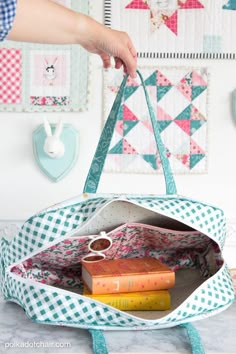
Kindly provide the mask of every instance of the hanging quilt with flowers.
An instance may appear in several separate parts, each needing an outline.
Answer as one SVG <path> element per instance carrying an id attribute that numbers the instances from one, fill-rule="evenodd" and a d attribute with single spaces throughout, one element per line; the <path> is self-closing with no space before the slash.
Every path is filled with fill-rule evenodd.
<path id="1" fill-rule="evenodd" d="M 139 57 L 176 58 L 236 58 L 236 43 L 235 39 L 236 27 L 236 0 L 114 0 L 105 0 L 105 24 L 111 27 L 128 32 L 138 52 Z"/>
<path id="2" fill-rule="evenodd" d="M 208 80 L 208 73 L 206 68 L 174 67 L 147 67 L 140 68 L 155 111 L 160 132 L 169 157 L 172 170 L 176 173 L 207 173 L 207 120 Z M 153 173 L 161 172 L 160 158 L 157 151 L 151 124 L 139 80 L 129 78 L 125 91 L 122 105 L 119 111 L 118 118 L 106 161 L 104 169 L 108 172 Z M 111 69 L 104 73 L 104 117 L 107 117 L 120 85 L 123 75 L 122 70 Z"/>

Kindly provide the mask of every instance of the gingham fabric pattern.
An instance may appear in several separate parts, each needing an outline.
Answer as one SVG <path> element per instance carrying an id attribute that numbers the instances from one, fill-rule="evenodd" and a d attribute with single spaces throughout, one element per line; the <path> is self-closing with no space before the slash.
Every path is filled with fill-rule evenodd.
<path id="1" fill-rule="evenodd" d="M 175 326 L 179 324 L 210 316 L 226 308 L 234 301 L 235 295 L 230 273 L 225 263 L 217 270 L 211 270 L 213 275 L 203 282 L 179 305 L 171 312 L 157 320 L 145 320 L 78 294 L 38 282 L 32 279 L 21 277 L 12 271 L 13 267 L 69 237 L 89 229 L 90 224 L 99 222 L 99 218 L 107 212 L 107 217 L 103 226 L 107 228 L 114 211 L 115 222 L 119 223 L 122 218 L 128 219 L 130 205 L 141 220 L 148 210 L 148 217 L 152 214 L 156 221 L 161 214 L 189 226 L 203 233 L 214 241 L 222 250 L 226 232 L 224 212 L 220 209 L 204 203 L 176 195 L 175 183 L 166 158 L 163 164 L 166 180 L 167 195 L 162 196 L 122 195 L 111 195 L 88 194 L 85 187 L 85 193 L 70 203 L 65 202 L 50 208 L 46 209 L 27 220 L 13 240 L 8 245 L 3 239 L 1 243 L 0 256 L 0 272 L 2 279 L 2 290 L 5 300 L 17 302 L 25 311 L 29 318 L 40 323 L 56 325 L 63 325 L 97 330 L 98 329 L 155 329 Z M 86 187 L 95 181 L 95 191 L 98 184 L 100 176 L 96 177 L 95 170 L 100 174 L 103 168 L 96 169 L 98 158 L 92 166 L 92 172 L 87 179 Z M 122 203 L 122 211 L 120 216 L 114 207 Z M 164 147 L 158 135 L 157 139 L 161 144 L 161 151 L 164 157 Z M 206 260 L 210 252 L 205 256 L 206 262 L 206 267 L 211 266 L 211 261 Z M 137 209 L 141 211 L 139 216 Z"/>
<path id="2" fill-rule="evenodd" d="M 57 324 L 86 328 L 113 329 L 146 329 L 170 327 L 204 317 L 210 316 L 229 306 L 234 300 L 235 295 L 229 270 L 225 264 L 212 277 L 208 279 L 200 286 L 178 307 L 169 314 L 157 320 L 144 320 L 80 295 L 58 289 L 20 277 L 5 268 L 24 258 L 29 258 L 34 252 L 38 253 L 43 247 L 47 248 L 71 234 L 76 230 L 89 223 L 92 217 L 112 202 L 120 201 L 127 202 L 175 219 L 204 233 L 217 242 L 221 248 L 224 242 L 225 234 L 225 220 L 222 210 L 209 205 L 182 197 L 127 196 L 105 195 L 81 195 L 73 205 L 58 205 L 54 208 L 50 208 L 29 219 L 22 227 L 19 233 L 9 245 L 2 242 L 1 272 L 3 280 L 2 289 L 5 299 L 15 301 L 21 305 L 32 320 L 42 323 Z"/>
<path id="3" fill-rule="evenodd" d="M 6 266 L 10 265 L 20 260 L 33 252 L 39 250 L 46 245 L 50 246 L 56 240 L 62 237 L 66 238 L 70 232 L 80 227 L 101 209 L 115 199 L 118 201 L 122 199 L 111 195 L 105 198 L 101 196 L 97 195 L 97 197 L 85 200 L 83 197 L 81 202 L 73 205 L 41 213 L 29 219 L 22 227 L 19 233 L 14 239 L 5 253 L 4 260 Z M 127 196 L 127 201 L 170 217 L 182 222 L 208 235 L 222 247 L 224 242 L 226 229 L 225 224 L 225 218 L 222 210 L 196 201 L 191 201 L 183 197 L 174 198 L 166 197 L 141 197 Z M 123 196 L 122 200 L 126 200 Z"/>
<path id="4" fill-rule="evenodd" d="M 0 51 L 0 104 L 20 104 L 21 102 L 22 91 L 21 87 L 22 77 L 22 53 L 20 49 L 1 48 Z"/>
<path id="5" fill-rule="evenodd" d="M 162 198 L 150 197 L 147 199 L 141 197 L 137 198 L 128 197 L 128 200 L 147 208 L 152 208 L 156 211 L 162 214 L 169 216 L 186 224 L 208 235 L 219 244 L 222 250 L 225 241 L 226 225 L 225 217 L 223 212 L 221 209 L 202 203 L 182 197 L 174 198 Z"/>
<path id="6" fill-rule="evenodd" d="M 2 0 L 0 6 L 0 41 L 3 41 L 8 34 L 12 26 L 16 11 L 16 0 Z"/>
<path id="7" fill-rule="evenodd" d="M 186 301 L 175 310 L 168 315 L 158 320 L 143 320 L 111 307 L 102 304 L 91 299 L 70 293 L 66 293 L 52 287 L 44 287 L 44 285 L 39 283 L 35 284 L 31 281 L 27 282 L 21 278 L 17 279 L 9 273 L 7 275 L 4 294 L 6 299 L 18 302 L 25 310 L 28 316 L 34 321 L 51 324 L 59 324 L 84 328 L 115 329 L 123 328 L 138 329 L 145 329 L 170 327 L 185 322 L 190 321 L 196 317 L 201 316 L 207 317 L 211 315 L 220 308 L 227 307 L 234 299 L 234 292 L 229 271 L 227 267 L 223 266 L 219 272 L 214 276 L 206 281 L 203 286 L 198 288 Z"/>
<path id="8" fill-rule="evenodd" d="M 3 294 L 4 297 L 8 295 L 5 293 L 6 289 L 5 282 L 4 283 L 5 275 L 5 267 L 3 259 L 3 255 L 5 252 L 5 251 L 9 244 L 9 242 L 3 238 L 0 241 L 0 294 Z"/>
<path id="9" fill-rule="evenodd" d="M 94 198 L 85 202 L 83 201 L 77 204 L 59 209 L 41 213 L 28 219 L 22 227 L 18 235 L 14 239 L 5 253 L 4 260 L 6 266 L 10 265 L 15 262 L 16 262 L 46 245 L 52 244 L 56 240 L 62 237 L 67 237 L 69 232 L 73 231 L 82 225 L 98 211 L 106 203 L 106 199 L 102 198 Z"/>
<path id="10" fill-rule="evenodd" d="M 234 300 L 232 279 L 228 268 L 225 264 L 219 272 L 209 279 L 200 287 L 188 298 L 183 306 L 181 306 L 170 314 L 168 321 L 174 323 L 184 319 L 190 320 L 199 315 L 201 316 L 205 316 L 215 309 L 222 307 L 228 304 Z"/>

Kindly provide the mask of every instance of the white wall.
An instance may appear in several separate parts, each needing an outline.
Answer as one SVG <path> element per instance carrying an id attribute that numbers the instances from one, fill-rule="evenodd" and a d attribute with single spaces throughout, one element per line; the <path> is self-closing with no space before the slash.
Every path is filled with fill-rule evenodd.
<path id="1" fill-rule="evenodd" d="M 82 192 L 83 185 L 89 165 L 91 160 L 101 131 L 102 121 L 102 101 L 102 66 L 99 58 L 93 55 L 91 59 L 91 69 L 92 79 L 89 111 L 82 113 L 56 113 L 48 115 L 51 123 L 62 117 L 65 122 L 73 124 L 80 134 L 80 150 L 78 163 L 66 178 L 57 183 L 51 182 L 39 169 L 34 160 L 32 150 L 32 131 L 42 122 L 43 114 L 19 113 L 0 113 L 0 220 L 24 220 L 41 209 L 57 202 L 74 196 Z M 236 220 L 235 210 L 236 188 L 236 124 L 233 120 L 231 110 L 231 93 L 236 87 L 236 62 L 226 60 L 222 61 L 176 60 L 139 60 L 139 65 L 169 65 L 208 66 L 210 74 L 208 144 L 208 173 L 204 175 L 175 175 L 179 194 L 189 196 L 216 204 L 224 209 L 229 220 Z M 101 182 L 99 192 L 106 192 L 156 193 L 160 194 L 164 193 L 163 175 L 156 175 L 104 174 Z M 102 22 L 102 0 L 98 0 L 94 5 L 93 16 Z"/>

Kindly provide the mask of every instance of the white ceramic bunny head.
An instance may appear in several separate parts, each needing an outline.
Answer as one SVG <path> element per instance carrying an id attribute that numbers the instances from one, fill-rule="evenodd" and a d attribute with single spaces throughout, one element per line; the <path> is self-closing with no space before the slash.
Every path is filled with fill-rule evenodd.
<path id="1" fill-rule="evenodd" d="M 51 81 L 55 79 L 57 75 L 56 69 L 57 59 L 58 61 L 57 57 L 52 61 L 54 62 L 49 62 L 47 58 L 44 58 L 45 67 L 45 71 L 44 76 L 45 76 L 47 80 Z"/>
<path id="2" fill-rule="evenodd" d="M 52 158 L 59 158 L 63 156 L 65 151 L 64 143 L 60 140 L 60 136 L 62 132 L 63 126 L 62 120 L 59 121 L 56 127 L 54 135 L 52 135 L 52 130 L 50 125 L 47 119 L 45 117 L 44 119 L 44 125 L 45 131 L 47 136 L 44 143 L 44 152 L 49 156 Z"/>

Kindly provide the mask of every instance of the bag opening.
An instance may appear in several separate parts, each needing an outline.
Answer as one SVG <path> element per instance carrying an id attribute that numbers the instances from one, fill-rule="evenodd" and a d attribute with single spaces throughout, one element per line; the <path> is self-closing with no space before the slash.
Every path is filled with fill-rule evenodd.
<path id="1" fill-rule="evenodd" d="M 152 211 L 128 203 L 129 212 L 124 212 L 124 202 L 116 202 L 109 205 L 84 227 L 71 236 L 11 268 L 11 271 L 21 277 L 52 286 L 62 288 L 82 295 L 83 285 L 81 277 L 81 259 L 89 253 L 88 245 L 91 240 L 89 236 L 105 231 L 112 240 L 112 245 L 105 253 L 106 259 L 140 257 L 156 257 L 176 272 L 176 283 L 173 289 L 169 289 L 171 296 L 171 309 L 167 311 L 125 311 L 141 318 L 150 319 L 157 319 L 163 317 L 175 309 L 185 301 L 187 297 L 207 279 L 216 273 L 221 267 L 223 263 L 220 249 L 217 243 L 204 234 L 187 226 L 180 222 Z"/>

